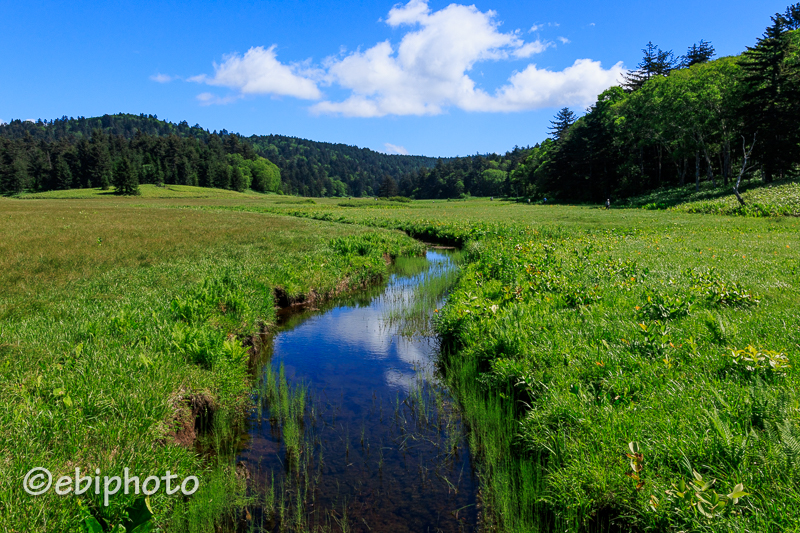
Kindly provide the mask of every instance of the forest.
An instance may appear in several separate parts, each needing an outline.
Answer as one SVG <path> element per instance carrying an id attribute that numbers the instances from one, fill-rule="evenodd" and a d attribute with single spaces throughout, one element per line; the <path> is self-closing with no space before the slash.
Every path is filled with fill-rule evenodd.
<path id="1" fill-rule="evenodd" d="M 489 154 L 450 158 L 382 154 L 366 148 L 274 135 L 243 137 L 225 130 L 210 132 L 197 125 L 168 123 L 152 115 L 117 114 L 94 118 L 77 117 L 35 122 L 16 120 L 0 126 L 0 194 L 115 185 L 115 192 L 135 193 L 137 183 L 178 184 L 311 196 L 403 196 L 420 199 L 459 198 L 470 196 L 504 196 L 574 202 L 603 202 L 608 198 L 621 199 L 662 189 L 704 183 L 728 189 L 742 179 L 757 179 L 767 183 L 793 177 L 800 162 L 800 133 L 794 119 L 800 110 L 800 2 L 775 15 L 763 35 L 741 55 L 714 59 L 715 51 L 711 43 L 701 40 L 680 57 L 650 42 L 644 47 L 642 61 L 616 85 L 600 94 L 596 102 L 580 117 L 568 108 L 561 109 L 551 123 L 551 137 L 532 147 L 517 147 L 503 155 Z"/>
<path id="2" fill-rule="evenodd" d="M 225 130 L 211 132 L 184 122 L 176 124 L 161 120 L 155 115 L 120 114 L 90 118 L 82 117 L 33 122 L 18 120 L 0 126 L 0 193 L 10 194 L 74 188 L 105 187 L 127 180 L 130 191 L 135 191 L 135 183 L 194 185 L 239 190 L 251 189 L 260 192 L 277 192 L 310 196 L 370 196 L 378 193 L 382 181 L 388 176 L 393 180 L 420 168 L 434 166 L 439 159 L 419 156 L 389 155 L 353 146 L 312 141 L 278 135 L 243 137 Z M 122 167 L 132 169 L 127 174 Z"/>
<path id="3" fill-rule="evenodd" d="M 608 198 L 623 198 L 655 190 L 704 182 L 730 190 L 740 176 L 762 180 L 766 183 L 793 177 L 800 159 L 800 134 L 795 121 L 800 108 L 800 4 L 793 4 L 784 13 L 773 16 L 771 25 L 757 43 L 738 56 L 715 59 L 713 45 L 704 41 L 690 47 L 685 56 L 678 58 L 650 43 L 646 46 L 641 64 L 621 84 L 603 92 L 584 116 L 578 118 L 568 109 L 562 109 L 552 122 L 552 137 L 534 147 L 522 164 L 510 174 L 509 192 L 536 198 L 546 197 L 570 201 L 600 202 Z"/>

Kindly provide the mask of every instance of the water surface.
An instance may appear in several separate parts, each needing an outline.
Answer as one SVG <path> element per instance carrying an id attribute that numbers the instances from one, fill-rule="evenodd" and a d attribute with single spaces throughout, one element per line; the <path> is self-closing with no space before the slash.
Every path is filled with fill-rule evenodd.
<path id="1" fill-rule="evenodd" d="M 306 385 L 308 394 L 302 431 L 305 444 L 300 452 L 288 457 L 279 419 L 272 419 L 269 408 L 251 418 L 250 445 L 239 457 L 249 466 L 256 487 L 273 487 L 276 499 L 286 500 L 283 520 L 277 511 L 262 514 L 257 519 L 265 529 L 353 531 L 410 532 L 476 530 L 476 481 L 458 413 L 434 371 L 440 345 L 434 336 L 400 334 L 408 329 L 401 316 L 424 299 L 422 291 L 456 268 L 446 253 L 429 251 L 423 270 L 413 275 L 393 275 L 385 287 L 361 294 L 357 300 L 335 306 L 323 312 L 307 311 L 294 318 L 270 340 L 268 364 L 273 375 L 283 365 L 289 386 Z M 435 310 L 424 310 L 429 317 Z"/>

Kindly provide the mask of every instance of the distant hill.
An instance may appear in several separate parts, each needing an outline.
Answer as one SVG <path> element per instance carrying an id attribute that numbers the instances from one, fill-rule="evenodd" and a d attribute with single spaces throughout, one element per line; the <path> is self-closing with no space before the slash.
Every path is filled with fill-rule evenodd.
<path id="1" fill-rule="evenodd" d="M 220 138 L 227 154 L 240 153 L 248 160 L 250 152 L 267 159 L 279 167 L 282 193 L 309 196 L 357 196 L 377 194 L 387 175 L 397 182 L 405 175 L 434 166 L 450 159 L 419 156 L 390 155 L 350 145 L 321 142 L 279 135 L 270 135 L 243 137 L 225 130 L 212 132 L 198 125 L 190 126 L 184 121 L 177 124 L 158 119 L 155 115 L 114 114 L 97 117 L 62 118 L 49 121 L 34 122 L 17 120 L 0 126 L 0 137 L 19 143 L 27 139 L 25 149 L 17 147 L 15 156 L 5 155 L 7 170 L 13 166 L 12 159 L 22 152 L 31 152 L 34 145 L 44 150 L 46 160 L 49 153 L 46 146 L 65 143 L 73 145 L 90 140 L 95 131 L 100 130 L 107 136 L 121 138 L 130 141 L 137 136 L 191 139 L 207 144 L 212 137 Z M 40 165 L 30 162 L 42 157 L 37 153 L 28 155 L 25 165 L 31 167 L 26 175 L 44 172 Z M 48 190 L 50 181 L 35 176 L 30 182 L 41 190 Z M 166 169 L 166 183 L 184 183 L 175 172 L 175 177 Z M 197 180 L 187 185 L 202 184 L 202 180 Z M 0 173 L 4 163 L 0 152 Z M 89 178 L 85 178 L 72 181 L 84 182 Z M 220 186 L 219 180 L 212 185 Z"/>

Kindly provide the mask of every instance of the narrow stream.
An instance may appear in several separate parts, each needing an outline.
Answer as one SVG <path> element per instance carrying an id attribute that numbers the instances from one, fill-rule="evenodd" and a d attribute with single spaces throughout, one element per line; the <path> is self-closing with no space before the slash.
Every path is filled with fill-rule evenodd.
<path id="1" fill-rule="evenodd" d="M 290 318 L 265 347 L 268 358 L 262 368 L 259 408 L 250 421 L 250 445 L 238 457 L 249 469 L 254 496 L 261 502 L 251 523 L 255 531 L 429 532 L 475 531 L 477 522 L 476 491 L 478 486 L 458 411 L 435 373 L 439 344 L 430 329 L 430 316 L 441 303 L 457 267 L 445 251 L 428 251 L 425 258 L 406 265 L 405 271 L 392 275 L 387 285 L 359 294 L 355 299 L 323 311 L 305 311 Z"/>

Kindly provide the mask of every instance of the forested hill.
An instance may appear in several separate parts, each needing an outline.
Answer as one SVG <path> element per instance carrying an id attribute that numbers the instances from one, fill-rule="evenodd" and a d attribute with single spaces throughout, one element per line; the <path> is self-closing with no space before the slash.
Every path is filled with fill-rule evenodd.
<path id="1" fill-rule="evenodd" d="M 800 48 L 800 2 L 773 16 L 771 25 L 739 56 L 714 59 L 715 51 L 711 43 L 701 40 L 679 56 L 650 42 L 645 45 L 641 62 L 620 83 L 599 95 L 595 104 L 580 118 L 568 108 L 561 109 L 551 123 L 551 137 L 528 150 L 498 156 L 462 158 L 412 173 L 400 179 L 400 193 L 424 198 L 506 194 L 544 201 L 591 202 L 617 201 L 657 190 L 681 187 L 716 189 L 730 194 L 741 179 L 764 181 L 796 179 L 800 172 Z"/>
<path id="2" fill-rule="evenodd" d="M 357 196 L 377 194 L 387 175 L 396 181 L 403 175 L 435 165 L 440 159 L 420 156 L 390 155 L 349 145 L 320 142 L 278 135 L 242 137 L 226 130 L 210 132 L 198 125 L 190 126 L 185 121 L 177 124 L 161 120 L 153 115 L 116 114 L 90 118 L 82 117 L 33 122 L 17 120 L 0 126 L 0 188 L 6 195 L 23 189 L 44 190 L 98 183 L 99 176 L 88 159 L 86 144 L 101 132 L 109 145 L 112 158 L 118 162 L 122 156 L 122 144 L 130 153 L 132 140 L 147 139 L 150 145 L 159 147 L 147 156 L 141 152 L 134 158 L 141 183 L 161 180 L 165 183 L 182 183 L 206 186 L 224 186 L 228 182 L 220 169 L 218 177 L 209 176 L 207 147 L 210 142 L 217 154 L 239 154 L 246 160 L 253 160 L 258 155 L 279 166 L 281 179 L 279 190 L 284 193 L 312 196 L 352 195 Z M 54 168 L 54 153 L 63 151 L 71 173 L 68 180 Z M 158 175 L 151 175 L 153 167 L 141 168 L 148 164 L 156 166 Z M 79 161 L 81 146 L 85 156 L 82 167 Z M 165 161 L 162 155 L 165 150 L 171 152 Z"/>

